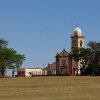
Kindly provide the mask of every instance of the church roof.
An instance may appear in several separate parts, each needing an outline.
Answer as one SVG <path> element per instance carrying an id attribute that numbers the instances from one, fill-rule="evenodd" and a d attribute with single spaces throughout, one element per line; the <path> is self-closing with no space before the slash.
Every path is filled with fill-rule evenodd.
<path id="1" fill-rule="evenodd" d="M 69 54 L 64 48 L 63 51 L 59 53 L 57 53 L 56 58 L 58 56 L 62 57 L 65 56 L 69 56 Z"/>
<path id="2" fill-rule="evenodd" d="M 77 26 L 74 30 L 74 36 L 82 36 L 82 32 L 80 28 L 78 27 Z"/>
<path id="3" fill-rule="evenodd" d="M 55 62 L 51 64 L 47 64 L 51 67 L 52 67 L 56 66 L 56 62 Z"/>

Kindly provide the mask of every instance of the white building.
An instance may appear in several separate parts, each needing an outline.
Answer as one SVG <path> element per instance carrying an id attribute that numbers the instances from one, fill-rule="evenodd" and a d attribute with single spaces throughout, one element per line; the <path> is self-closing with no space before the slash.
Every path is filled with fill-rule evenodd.
<path id="1" fill-rule="evenodd" d="M 39 76 L 47 75 L 47 71 L 43 70 L 45 69 L 39 68 L 19 68 L 18 71 L 18 76 L 26 77 Z"/>

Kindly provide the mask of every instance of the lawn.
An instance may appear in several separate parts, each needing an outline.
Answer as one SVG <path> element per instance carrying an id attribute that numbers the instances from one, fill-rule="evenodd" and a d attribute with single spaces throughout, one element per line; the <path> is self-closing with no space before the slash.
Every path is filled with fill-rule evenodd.
<path id="1" fill-rule="evenodd" d="M 100 100 L 100 77 L 74 77 L 76 76 L 70 77 L 66 76 L 58 77 L 54 76 L 56 77 L 41 77 L 23 78 L 0 78 L 0 100 Z"/>

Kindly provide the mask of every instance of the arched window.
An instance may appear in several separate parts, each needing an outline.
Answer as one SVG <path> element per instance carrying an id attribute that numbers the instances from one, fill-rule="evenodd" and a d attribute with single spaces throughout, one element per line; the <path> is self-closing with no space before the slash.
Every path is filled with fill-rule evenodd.
<path id="1" fill-rule="evenodd" d="M 76 47 L 77 45 L 77 40 L 73 40 L 73 46 Z"/>
<path id="2" fill-rule="evenodd" d="M 83 42 L 84 41 L 80 40 L 80 47 L 82 47 Z"/>
<path id="3" fill-rule="evenodd" d="M 64 66 L 66 65 L 66 59 L 63 59 L 61 62 L 63 67 Z"/>

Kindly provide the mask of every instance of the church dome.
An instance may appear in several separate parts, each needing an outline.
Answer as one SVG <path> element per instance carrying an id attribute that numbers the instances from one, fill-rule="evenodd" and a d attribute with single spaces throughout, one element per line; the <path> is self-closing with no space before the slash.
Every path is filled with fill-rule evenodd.
<path id="1" fill-rule="evenodd" d="M 82 36 L 82 32 L 80 28 L 78 27 L 76 27 L 74 31 L 74 36 Z"/>

